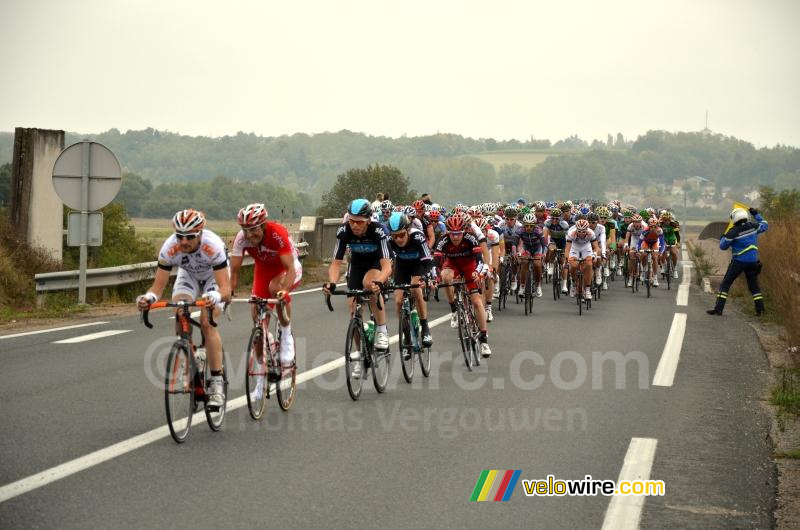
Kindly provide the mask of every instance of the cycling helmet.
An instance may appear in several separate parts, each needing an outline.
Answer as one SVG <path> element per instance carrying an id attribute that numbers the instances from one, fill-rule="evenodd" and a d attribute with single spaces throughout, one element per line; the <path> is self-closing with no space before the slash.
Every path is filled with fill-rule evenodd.
<path id="1" fill-rule="evenodd" d="M 542 201 L 536 201 L 534 204 L 534 210 L 537 211 L 544 211 L 546 208 L 546 204 Z"/>
<path id="2" fill-rule="evenodd" d="M 590 207 L 585 205 L 579 208 L 580 213 L 584 215 L 588 215 L 592 209 L 588 208 Z"/>
<path id="3" fill-rule="evenodd" d="M 748 219 L 748 215 L 747 211 L 742 208 L 736 208 L 731 211 L 730 216 L 731 221 L 735 224 Z"/>
<path id="4" fill-rule="evenodd" d="M 356 199 L 350 202 L 347 210 L 350 215 L 363 217 L 370 218 L 372 213 L 371 210 L 370 202 L 365 199 L 361 198 L 360 199 Z"/>
<path id="5" fill-rule="evenodd" d="M 551 215 L 551 217 L 556 218 L 561 217 L 562 213 L 562 211 L 558 208 L 553 208 L 550 213 Z"/>
<path id="6" fill-rule="evenodd" d="M 599 216 L 598 214 L 594 212 L 590 212 L 587 216 L 587 220 L 590 222 L 599 222 Z"/>
<path id="7" fill-rule="evenodd" d="M 482 217 L 475 220 L 476 225 L 482 230 L 485 230 L 489 224 L 487 218 Z"/>
<path id="8" fill-rule="evenodd" d="M 509 207 L 507 208 L 506 208 L 504 212 L 505 216 L 507 219 L 512 218 L 516 218 L 518 214 L 517 210 L 515 208 Z"/>
<path id="9" fill-rule="evenodd" d="M 519 197 L 516 202 L 519 203 L 523 204 L 521 205 L 525 205 L 527 204 L 523 197 Z"/>
<path id="10" fill-rule="evenodd" d="M 631 222 L 634 223 L 641 223 L 643 220 L 642 216 L 639 214 L 634 213 L 631 218 Z"/>
<path id="11" fill-rule="evenodd" d="M 403 209 L 403 213 L 409 217 L 411 219 L 416 217 L 416 213 L 417 213 L 416 209 L 412 206 L 407 206 Z"/>
<path id="12" fill-rule="evenodd" d="M 672 219 L 672 213 L 666 210 L 664 210 L 660 217 L 665 220 L 667 220 L 667 221 Z"/>
<path id="13" fill-rule="evenodd" d="M 380 203 L 380 209 L 384 211 L 390 211 L 393 209 L 393 205 L 391 201 L 387 200 L 385 200 Z"/>
<path id="14" fill-rule="evenodd" d="M 651 227 L 658 227 L 660 223 L 659 219 L 655 217 L 651 217 L 648 221 L 648 225 Z"/>
<path id="15" fill-rule="evenodd" d="M 424 201 L 420 200 L 417 200 L 413 202 L 412 206 L 419 212 L 424 210 L 426 205 L 425 205 Z"/>
<path id="16" fill-rule="evenodd" d="M 184 234 L 196 232 L 200 232 L 205 227 L 205 218 L 202 212 L 191 209 L 187 209 L 176 212 L 172 221 L 175 232 L 179 234 Z"/>
<path id="17" fill-rule="evenodd" d="M 589 225 L 589 221 L 585 219 L 581 219 L 576 222 L 575 226 L 578 233 L 583 233 L 588 232 L 590 228 Z"/>
<path id="18" fill-rule="evenodd" d="M 435 209 L 431 209 L 429 216 L 430 220 L 434 222 L 438 222 L 440 218 L 440 214 L 439 210 L 434 208 Z"/>
<path id="19" fill-rule="evenodd" d="M 600 218 L 608 218 L 610 215 L 609 209 L 604 206 L 600 206 L 596 211 L 596 215 Z"/>
<path id="20" fill-rule="evenodd" d="M 409 218 L 404 213 L 398 212 L 393 212 L 388 221 L 388 226 L 391 232 L 396 232 L 407 229 L 411 225 Z"/>
<path id="21" fill-rule="evenodd" d="M 474 218 L 478 218 L 482 216 L 482 214 L 481 209 L 477 206 L 471 206 L 467 211 L 467 212 L 470 216 Z"/>
<path id="22" fill-rule="evenodd" d="M 535 225 L 537 222 L 537 220 L 534 213 L 528 213 L 524 215 L 523 220 L 523 224 L 526 225 Z"/>
<path id="23" fill-rule="evenodd" d="M 447 219 L 446 223 L 446 227 L 450 232 L 454 232 L 463 231 L 465 227 L 465 222 L 463 217 L 459 215 L 453 215 Z"/>
<path id="24" fill-rule="evenodd" d="M 268 215 L 268 213 L 263 203 L 254 203 L 248 205 L 240 210 L 237 217 L 238 224 L 243 227 L 254 227 L 259 226 L 266 222 Z"/>

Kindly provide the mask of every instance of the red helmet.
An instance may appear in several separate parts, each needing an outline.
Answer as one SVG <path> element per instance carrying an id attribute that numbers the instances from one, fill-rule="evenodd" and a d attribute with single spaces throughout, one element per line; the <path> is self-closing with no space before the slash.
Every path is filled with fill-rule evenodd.
<path id="1" fill-rule="evenodd" d="M 463 231 L 465 227 L 465 223 L 464 219 L 461 215 L 457 214 L 448 218 L 446 222 L 446 226 L 449 231 Z"/>
<path id="2" fill-rule="evenodd" d="M 426 204 L 421 200 L 415 200 L 412 205 L 417 212 L 419 212 L 424 211 Z"/>
<path id="3" fill-rule="evenodd" d="M 173 226 L 176 233 L 184 234 L 202 231 L 205 225 L 205 218 L 202 212 L 191 209 L 185 209 L 177 212 L 173 217 Z"/>
<path id="4" fill-rule="evenodd" d="M 431 221 L 435 222 L 439 221 L 440 217 L 440 213 L 439 210 L 433 209 L 429 212 L 429 217 Z"/>
<path id="5" fill-rule="evenodd" d="M 252 227 L 259 226 L 265 223 L 268 216 L 268 212 L 263 203 L 253 203 L 243 208 L 239 211 L 237 219 L 240 226 L 247 227 Z"/>
<path id="6" fill-rule="evenodd" d="M 589 223 L 589 221 L 585 219 L 581 219 L 577 221 L 575 225 L 577 232 L 583 233 L 588 232 L 590 228 Z"/>

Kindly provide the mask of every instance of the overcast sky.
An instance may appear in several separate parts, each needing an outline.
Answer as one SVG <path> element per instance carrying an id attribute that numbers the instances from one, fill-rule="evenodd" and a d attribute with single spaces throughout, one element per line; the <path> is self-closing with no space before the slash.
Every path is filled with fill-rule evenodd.
<path id="1" fill-rule="evenodd" d="M 71 0 L 0 0 L 0 130 L 11 131 L 15 127 L 41 127 L 88 133 L 151 127 L 185 134 L 219 136 L 244 131 L 268 136 L 346 130 L 397 137 L 449 132 L 475 137 L 560 139 L 575 133 L 587 140 L 621 132 L 630 139 L 651 129 L 691 131 L 703 129 L 707 110 L 710 129 L 767 147 L 779 143 L 800 146 L 800 1 L 792 0 L 547 1 L 369 1 Z"/>

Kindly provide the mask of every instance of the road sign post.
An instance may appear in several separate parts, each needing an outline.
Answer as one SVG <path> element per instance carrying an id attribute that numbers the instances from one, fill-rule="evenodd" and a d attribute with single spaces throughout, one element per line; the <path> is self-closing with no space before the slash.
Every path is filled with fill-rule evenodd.
<path id="1" fill-rule="evenodd" d="M 121 167 L 115 155 L 108 148 L 96 142 L 85 140 L 68 147 L 60 154 L 53 167 L 53 185 L 57 194 L 67 206 L 80 212 L 79 245 L 80 249 L 79 262 L 79 303 L 84 304 L 86 300 L 86 274 L 89 238 L 89 217 L 91 212 L 98 210 L 112 201 L 120 189 L 122 176 Z"/>

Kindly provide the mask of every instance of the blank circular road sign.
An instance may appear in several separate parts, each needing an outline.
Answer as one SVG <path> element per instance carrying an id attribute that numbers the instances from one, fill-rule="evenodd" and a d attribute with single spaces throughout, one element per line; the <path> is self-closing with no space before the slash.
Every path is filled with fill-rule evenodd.
<path id="1" fill-rule="evenodd" d="M 89 211 L 96 211 L 110 203 L 116 196 L 121 186 L 122 180 L 122 173 L 120 164 L 113 152 L 103 145 L 96 142 L 85 141 L 73 144 L 61 152 L 54 165 L 52 179 L 54 188 L 57 194 L 66 205 L 73 209 L 80 210 L 84 207 L 81 203 L 82 193 L 82 179 L 87 169 L 84 164 L 84 155 L 88 156 L 88 170 L 89 184 L 88 203 L 85 207 Z"/>

